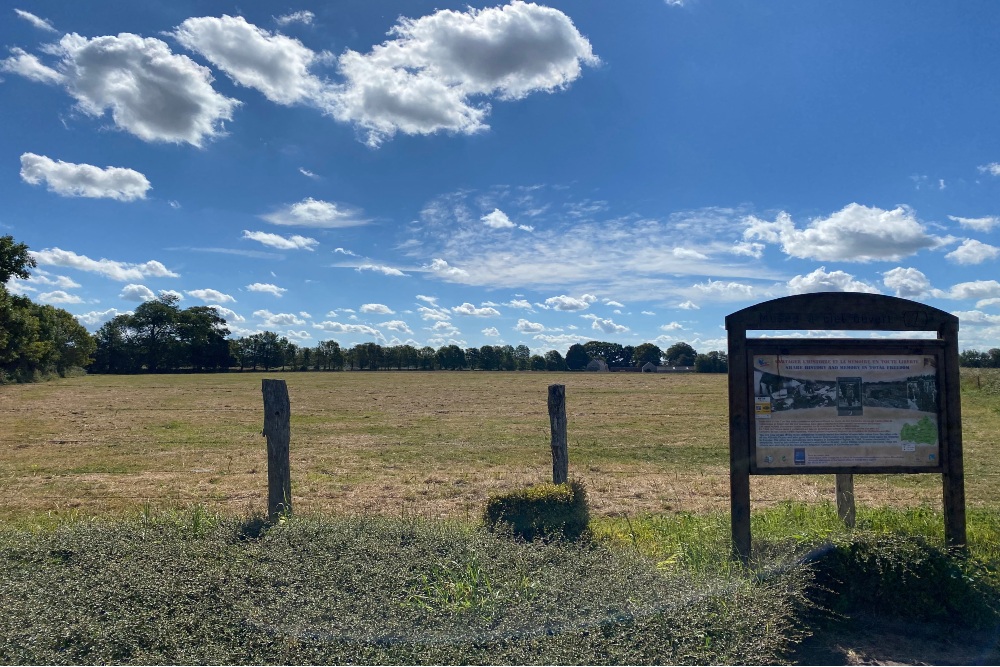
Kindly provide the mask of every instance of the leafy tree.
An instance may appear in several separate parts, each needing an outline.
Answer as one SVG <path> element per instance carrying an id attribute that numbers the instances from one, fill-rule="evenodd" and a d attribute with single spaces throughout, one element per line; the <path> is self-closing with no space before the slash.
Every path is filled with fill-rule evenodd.
<path id="1" fill-rule="evenodd" d="M 179 309 L 176 305 L 179 299 L 175 294 L 163 294 L 157 299 L 145 302 L 136 308 L 129 321 L 129 326 L 137 333 L 140 357 L 147 370 L 154 373 L 166 368 L 179 366 L 172 357 L 175 347 Z"/>
<path id="2" fill-rule="evenodd" d="M 643 343 L 635 348 L 632 356 L 633 364 L 641 367 L 650 362 L 658 367 L 661 363 L 663 352 L 657 345 L 651 343 Z"/>
<path id="3" fill-rule="evenodd" d="M 499 369 L 500 360 L 500 356 L 496 348 L 489 345 L 485 345 L 480 348 L 480 356 L 479 363 L 481 369 L 487 371 Z"/>
<path id="4" fill-rule="evenodd" d="M 480 349 L 473 347 L 465 350 L 466 365 L 470 370 L 474 370 L 480 366 Z"/>
<path id="5" fill-rule="evenodd" d="M 546 370 L 546 360 L 544 356 L 538 355 L 532 355 L 530 359 L 530 367 L 532 371 L 542 371 Z"/>
<path id="6" fill-rule="evenodd" d="M 583 345 L 578 343 L 570 346 L 565 357 L 565 361 L 566 365 L 569 370 L 581 370 L 585 369 L 590 360 L 590 356 Z"/>
<path id="7" fill-rule="evenodd" d="M 529 370 L 531 353 L 528 346 L 521 344 L 516 347 L 514 351 L 514 356 L 516 367 L 516 369 L 520 371 Z"/>
<path id="8" fill-rule="evenodd" d="M 724 373 L 728 371 L 728 357 L 725 352 L 717 351 L 712 351 L 706 354 L 697 354 L 695 361 L 695 371 L 701 373 Z"/>
<path id="9" fill-rule="evenodd" d="M 466 360 L 465 352 L 456 345 L 452 344 L 453 345 L 443 346 L 437 351 L 435 356 L 439 367 L 448 370 L 460 370 L 465 366 Z"/>
<path id="10" fill-rule="evenodd" d="M 693 347 L 684 342 L 679 342 L 670 346 L 663 355 L 664 356 L 666 365 L 675 366 L 693 366 L 697 355 L 697 353 Z"/>
<path id="11" fill-rule="evenodd" d="M 11 277 L 26 279 L 30 276 L 29 269 L 37 267 L 36 261 L 30 254 L 27 245 L 15 242 L 12 236 L 7 235 L 0 237 L 0 286 L 6 284 Z"/>
<path id="12" fill-rule="evenodd" d="M 566 363 L 561 354 L 556 350 L 550 350 L 545 355 L 546 370 L 551 371 L 563 371 L 567 370 Z"/>

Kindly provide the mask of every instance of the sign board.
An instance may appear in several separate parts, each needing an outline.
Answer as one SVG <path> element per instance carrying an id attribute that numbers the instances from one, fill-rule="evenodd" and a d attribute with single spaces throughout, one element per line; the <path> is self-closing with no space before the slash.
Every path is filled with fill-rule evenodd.
<path id="1" fill-rule="evenodd" d="M 932 341 L 888 342 L 868 352 L 840 349 L 837 353 L 824 352 L 831 342 L 811 343 L 762 339 L 748 342 L 748 400 L 752 401 L 753 418 L 750 422 L 751 474 L 800 474 L 814 472 L 940 472 L 946 420 L 942 413 L 944 384 L 939 376 L 941 348 Z"/>
<path id="2" fill-rule="evenodd" d="M 856 473 L 937 473 L 942 474 L 946 541 L 953 546 L 965 545 L 966 535 L 958 354 L 958 317 L 914 301 L 880 295 L 829 292 L 788 296 L 749 307 L 726 316 L 729 347 L 729 394 L 731 514 L 734 554 L 746 563 L 750 554 L 750 475 L 833 473 L 848 480 Z M 936 339 L 747 338 L 748 330 L 782 330 L 827 329 L 937 333 Z"/>

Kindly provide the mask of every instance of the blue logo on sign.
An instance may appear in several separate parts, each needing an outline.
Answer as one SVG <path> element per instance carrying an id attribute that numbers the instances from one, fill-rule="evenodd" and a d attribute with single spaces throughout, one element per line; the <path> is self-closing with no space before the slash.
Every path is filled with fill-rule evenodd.
<path id="1" fill-rule="evenodd" d="M 793 454 L 793 460 L 795 465 L 805 465 L 806 461 L 806 453 L 804 448 L 795 448 Z"/>

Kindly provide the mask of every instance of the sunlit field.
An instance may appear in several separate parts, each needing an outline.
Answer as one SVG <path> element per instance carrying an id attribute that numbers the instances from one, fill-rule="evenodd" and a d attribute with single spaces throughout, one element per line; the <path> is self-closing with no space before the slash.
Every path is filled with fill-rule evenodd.
<path id="1" fill-rule="evenodd" d="M 42 514 L 97 514 L 111 511 L 202 505 L 214 511 L 239 512 L 264 508 L 266 493 L 266 454 L 262 426 L 261 378 L 278 377 L 287 380 L 291 399 L 293 503 L 296 512 L 464 517 L 477 515 L 490 493 L 551 479 L 547 385 L 566 384 L 571 477 L 585 481 L 595 515 L 717 511 L 728 509 L 727 392 L 725 375 L 436 372 L 293 373 L 201 375 L 89 376 L 31 385 L 0 387 L 2 519 Z M 1000 429 L 1000 400 L 978 370 L 964 375 L 963 406 L 967 495 L 971 506 L 993 506 L 998 461 L 994 436 Z M 938 475 L 857 476 L 858 504 L 879 506 L 940 505 L 941 487 Z M 833 496 L 833 476 L 754 477 L 753 502 L 762 507 L 786 500 L 829 502 Z"/>

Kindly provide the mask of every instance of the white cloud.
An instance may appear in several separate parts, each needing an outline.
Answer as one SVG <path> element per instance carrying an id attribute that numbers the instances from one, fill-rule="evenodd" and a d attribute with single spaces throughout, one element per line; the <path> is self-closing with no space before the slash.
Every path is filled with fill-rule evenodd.
<path id="1" fill-rule="evenodd" d="M 434 258 L 431 263 L 423 268 L 435 274 L 448 279 L 462 278 L 469 274 L 466 270 L 456 267 L 450 266 L 448 262 L 439 258 Z"/>
<path id="2" fill-rule="evenodd" d="M 521 299 L 516 299 L 509 302 L 502 304 L 508 307 L 520 309 L 524 309 L 529 311 L 533 311 L 533 307 L 529 301 Z"/>
<path id="3" fill-rule="evenodd" d="M 564 351 L 574 343 L 583 343 L 592 339 L 588 337 L 575 334 L 539 334 L 532 337 L 536 340 L 540 341 L 553 348 L 557 348 Z"/>
<path id="4" fill-rule="evenodd" d="M 252 292 L 268 293 L 280 298 L 288 289 L 279 287 L 273 284 L 261 283 L 254 283 L 246 286 L 246 289 Z"/>
<path id="5" fill-rule="evenodd" d="M 173 297 L 179 302 L 184 300 L 184 295 L 176 290 L 159 290 L 158 295 L 160 298 L 165 297 Z"/>
<path id="6" fill-rule="evenodd" d="M 788 214 L 782 211 L 772 223 L 749 215 L 745 220 L 747 227 L 744 233 L 745 240 L 761 240 L 767 243 L 780 243 L 784 252 L 791 256 L 804 259 L 867 262 L 878 260 L 897 260 L 926 248 L 934 248 L 951 241 L 927 234 L 924 228 L 909 209 L 903 207 L 887 210 L 852 203 L 829 217 L 812 219 L 806 228 L 799 230 Z"/>
<path id="7" fill-rule="evenodd" d="M 1000 217 L 996 216 L 990 216 L 978 218 L 967 218 L 955 216 L 947 216 L 951 220 L 957 222 L 963 227 L 967 227 L 982 232 L 988 232 L 1000 223 Z"/>
<path id="8" fill-rule="evenodd" d="M 18 17 L 27 21 L 33 25 L 34 27 L 44 31 L 53 33 L 58 32 L 51 22 L 51 21 L 39 17 L 29 12 L 19 9 L 14 9 L 14 11 Z"/>
<path id="9" fill-rule="evenodd" d="M 903 298 L 918 298 L 933 293 L 930 281 L 924 273 L 914 268 L 898 267 L 883 273 L 883 284 L 895 292 L 895 296 Z"/>
<path id="10" fill-rule="evenodd" d="M 487 226 L 494 229 L 514 228 L 516 226 L 502 210 L 498 209 L 494 209 L 492 212 L 481 217 L 481 221 Z"/>
<path id="11" fill-rule="evenodd" d="M 665 325 L 660 326 L 659 329 L 665 331 L 672 331 L 683 330 L 684 326 L 679 323 L 675 321 L 673 321 Z"/>
<path id="12" fill-rule="evenodd" d="M 653 311 L 642 310 L 641 313 L 643 315 L 655 316 L 657 314 Z"/>
<path id="13" fill-rule="evenodd" d="M 229 322 L 238 322 L 240 323 L 245 322 L 245 318 L 232 310 L 219 305 L 213 304 L 208 307 L 215 309 L 218 315 Z"/>
<path id="14" fill-rule="evenodd" d="M 416 19 L 401 18 L 389 33 L 395 38 L 373 48 L 367 55 L 349 49 L 338 59 L 339 69 L 347 82 L 336 92 L 331 111 L 336 119 L 353 123 L 367 133 L 367 143 L 375 147 L 398 132 L 420 134 L 448 131 L 469 134 L 486 129 L 485 118 L 491 108 L 485 102 L 475 107 L 469 98 L 494 95 L 503 100 L 515 100 L 537 91 L 551 91 L 564 88 L 581 75 L 581 64 L 598 64 L 588 41 L 579 33 L 569 18 L 557 9 L 516 1 L 503 7 L 459 11 L 444 10 Z"/>
<path id="15" fill-rule="evenodd" d="M 275 22 L 282 26 L 283 26 L 293 23 L 301 23 L 305 25 L 311 25 L 315 17 L 313 12 L 306 10 L 301 10 L 274 18 Z"/>
<path id="16" fill-rule="evenodd" d="M 500 317 L 500 312 L 492 307 L 484 307 L 476 308 L 473 304 L 465 302 L 460 306 L 453 307 L 451 310 L 456 313 L 470 316 L 483 317 Z"/>
<path id="17" fill-rule="evenodd" d="M 315 239 L 298 235 L 293 235 L 287 238 L 279 235 L 258 231 L 253 231 L 243 230 L 243 238 L 257 241 L 266 246 L 287 250 L 302 249 L 312 251 L 319 242 Z"/>
<path id="18" fill-rule="evenodd" d="M 156 296 L 153 291 L 144 285 L 138 284 L 129 284 L 124 286 L 118 298 L 130 301 L 144 302 L 154 300 Z"/>
<path id="19" fill-rule="evenodd" d="M 754 291 L 753 286 L 736 282 L 714 281 L 710 279 L 705 283 L 694 284 L 691 288 L 700 294 L 700 295 L 720 300 L 739 300 L 750 299 L 754 297 Z M 683 309 L 684 304 L 680 305 Z"/>
<path id="20" fill-rule="evenodd" d="M 586 294 L 579 298 L 563 295 L 547 298 L 544 303 L 543 307 L 563 311 L 578 311 L 587 309 L 597 299 L 592 295 Z"/>
<path id="21" fill-rule="evenodd" d="M 879 294 L 880 290 L 869 284 L 855 279 L 853 275 L 838 270 L 826 273 L 825 267 L 821 267 L 806 275 L 797 275 L 787 282 L 789 294 L 800 294 L 820 292 L 854 292 Z"/>
<path id="22" fill-rule="evenodd" d="M 396 268 L 382 265 L 368 264 L 362 264 L 354 268 L 359 272 L 366 271 L 370 271 L 390 276 L 404 277 L 408 275 Z"/>
<path id="23" fill-rule="evenodd" d="M 1000 248 L 971 239 L 966 239 L 960 246 L 953 251 L 945 255 L 946 259 L 965 265 L 972 265 L 979 264 L 985 261 L 997 258 L 1000 253 Z"/>
<path id="24" fill-rule="evenodd" d="M 951 287 L 947 294 L 948 298 L 957 300 L 968 299 L 983 299 L 1000 297 L 1000 283 L 995 280 L 983 280 L 960 283 Z"/>
<path id="25" fill-rule="evenodd" d="M 38 57 L 14 46 L 10 51 L 13 56 L 0 61 L 0 70 L 16 74 L 37 82 L 47 84 L 62 84 L 66 79 L 62 73 L 43 64 Z"/>
<path id="26" fill-rule="evenodd" d="M 692 301 L 688 300 L 678 305 L 678 308 L 685 310 L 698 310 L 701 308 Z"/>
<path id="27" fill-rule="evenodd" d="M 358 211 L 341 207 L 337 204 L 309 197 L 299 202 L 288 206 L 273 213 L 259 216 L 263 219 L 274 224 L 288 226 L 299 226 L 315 228 L 339 228 L 363 225 L 369 222 L 359 217 Z"/>
<path id="28" fill-rule="evenodd" d="M 603 319 L 593 315 L 585 315 L 581 317 L 592 320 L 592 329 L 608 334 L 623 334 L 631 330 L 626 326 L 617 324 L 610 319 Z"/>
<path id="29" fill-rule="evenodd" d="M 515 328 L 516 331 L 525 334 L 537 334 L 546 331 L 543 324 L 531 322 L 525 319 L 519 319 Z"/>
<path id="30" fill-rule="evenodd" d="M 357 254 L 349 250 L 339 247 L 335 248 L 333 252 L 339 254 L 343 254 L 349 256 L 357 257 Z"/>
<path id="31" fill-rule="evenodd" d="M 256 89 L 272 102 L 284 105 L 306 102 L 322 106 L 330 86 L 308 71 L 315 62 L 328 58 L 328 54 L 318 54 L 303 45 L 299 40 L 279 34 L 273 34 L 247 22 L 243 17 L 224 15 L 220 18 L 212 17 L 187 18 L 172 34 L 183 46 L 202 55 L 239 85 Z"/>
<path id="32" fill-rule="evenodd" d="M 37 297 L 39 301 L 52 304 L 76 304 L 83 303 L 82 298 L 76 295 L 72 295 L 62 290 L 57 290 L 52 292 L 40 293 Z"/>
<path id="33" fill-rule="evenodd" d="M 413 332 L 404 320 L 392 320 L 386 322 L 380 323 L 380 326 L 392 331 L 394 331 L 405 334 L 412 335 Z"/>
<path id="34" fill-rule="evenodd" d="M 361 313 L 371 313 L 387 315 L 388 314 L 395 314 L 395 312 L 387 306 L 383 304 L 373 303 L 366 304 L 363 304 L 359 309 Z"/>
<path id="35" fill-rule="evenodd" d="M 89 39 L 74 33 L 65 35 L 47 50 L 61 58 L 58 64 L 59 81 L 76 100 L 79 109 L 90 116 L 100 117 L 110 110 L 113 121 L 120 128 L 144 140 L 198 145 L 223 133 L 222 122 L 232 119 L 232 112 L 240 103 L 216 92 L 211 85 L 212 77 L 209 69 L 196 63 L 186 56 L 174 54 L 165 42 L 128 33 Z M 50 82 L 56 82 L 51 76 L 43 72 Z"/>
<path id="36" fill-rule="evenodd" d="M 1000 306 L 1000 297 L 994 297 L 980 300 L 974 305 L 977 309 L 986 307 L 995 306 Z"/>
<path id="37" fill-rule="evenodd" d="M 499 330 L 495 327 L 490 327 L 482 330 L 481 332 L 484 336 L 496 338 L 499 338 L 501 334 L 500 334 Z"/>
<path id="38" fill-rule="evenodd" d="M 300 173 L 308 178 L 315 180 L 319 180 L 320 176 L 315 173 L 308 170 L 304 168 L 300 167 L 298 170 Z"/>
<path id="39" fill-rule="evenodd" d="M 614 300 L 609 299 L 605 299 L 603 302 L 605 305 L 618 308 L 624 308 L 624 304 Z"/>
<path id="40" fill-rule="evenodd" d="M 20 177 L 27 183 L 37 185 L 44 181 L 51 192 L 68 197 L 108 198 L 120 201 L 133 201 L 137 199 L 144 199 L 151 185 L 144 175 L 131 169 L 116 167 L 101 168 L 87 164 L 76 164 L 53 160 L 48 157 L 25 152 L 21 157 Z"/>
<path id="41" fill-rule="evenodd" d="M 83 314 L 75 316 L 78 321 L 85 326 L 94 327 L 122 314 L 132 314 L 132 310 L 123 312 L 113 308 L 103 311 L 93 311 Z"/>
<path id="42" fill-rule="evenodd" d="M 971 325 L 975 326 L 992 325 L 996 325 L 1000 324 L 1000 315 L 990 315 L 977 310 L 971 311 L 956 311 L 951 314 L 959 317 L 961 325 Z"/>
<path id="43" fill-rule="evenodd" d="M 359 334 L 373 337 L 377 340 L 385 340 L 384 335 L 377 329 L 366 325 L 350 324 L 345 324 L 333 321 L 326 321 L 313 325 L 313 327 L 329 333 L 342 334 Z"/>
<path id="44" fill-rule="evenodd" d="M 81 287 L 79 283 L 66 276 L 52 274 L 42 269 L 35 268 L 31 273 L 27 279 L 23 279 L 12 277 L 8 282 L 8 288 L 12 285 L 19 286 L 23 286 L 27 284 L 36 285 L 42 285 L 60 288 L 61 289 L 75 289 Z"/>
<path id="45" fill-rule="evenodd" d="M 219 304 L 232 302 L 236 302 L 236 299 L 230 295 L 226 294 L 214 289 L 197 289 L 184 292 L 188 295 L 206 302 L 210 302 Z"/>
<path id="46" fill-rule="evenodd" d="M 752 257 L 758 259 L 762 257 L 765 245 L 761 243 L 741 242 L 737 242 L 730 248 L 730 252 L 735 255 L 740 255 Z"/>
<path id="47" fill-rule="evenodd" d="M 160 262 L 153 260 L 140 264 L 125 263 L 106 259 L 94 260 L 88 257 L 58 248 L 52 248 L 39 251 L 30 251 L 31 256 L 41 265 L 52 265 L 66 267 L 99 274 L 114 280 L 124 281 L 133 281 L 148 277 L 171 277 L 176 278 L 180 275 L 170 271 Z"/>
<path id="48" fill-rule="evenodd" d="M 439 321 L 450 320 L 451 315 L 448 311 L 435 307 L 428 307 L 422 306 L 417 309 L 422 319 Z"/>
<path id="49" fill-rule="evenodd" d="M 988 173 L 994 176 L 1000 176 L 1000 163 L 995 162 L 985 165 L 979 166 L 978 169 L 981 173 Z"/>
<path id="50" fill-rule="evenodd" d="M 253 316 L 262 319 L 261 326 L 269 329 L 290 326 L 300 326 L 306 324 L 306 321 L 292 313 L 272 313 L 265 309 L 253 311 Z"/>

